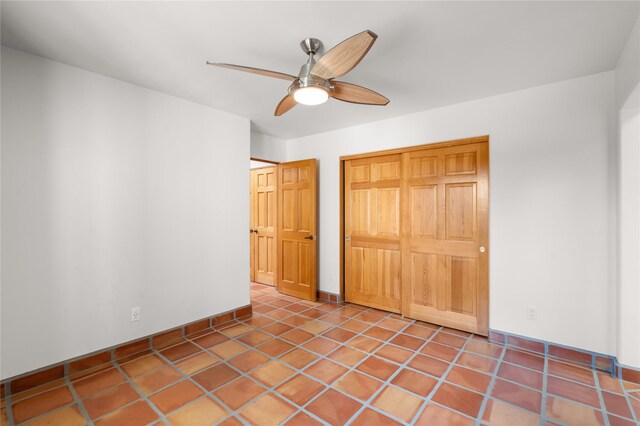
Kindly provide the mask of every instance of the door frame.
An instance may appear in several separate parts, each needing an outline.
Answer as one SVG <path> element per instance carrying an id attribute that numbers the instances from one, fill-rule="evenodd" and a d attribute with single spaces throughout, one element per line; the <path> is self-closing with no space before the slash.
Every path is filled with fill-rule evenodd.
<path id="1" fill-rule="evenodd" d="M 345 297 L 345 223 L 345 202 L 344 198 L 345 192 L 344 183 L 344 167 L 345 161 L 362 158 L 366 158 L 389 155 L 390 154 L 400 154 L 409 152 L 471 144 L 485 142 L 489 145 L 489 135 L 480 136 L 453 140 L 430 143 L 421 145 L 404 147 L 372 152 L 348 155 L 339 157 L 339 185 L 340 243 L 339 254 L 340 258 L 339 265 L 339 276 L 340 294 L 343 301 Z M 489 250 L 489 235 L 486 249 Z M 488 183 L 488 189 L 490 189 L 490 180 Z M 488 268 L 490 259 L 487 262 Z M 489 281 L 487 283 L 489 289 Z"/>
<path id="2" fill-rule="evenodd" d="M 250 160 L 257 161 L 265 163 L 276 165 L 280 164 L 280 162 L 270 160 L 266 160 L 261 158 L 254 157 L 250 157 Z M 268 166 L 263 166 L 266 167 L 270 167 Z"/>
<path id="3" fill-rule="evenodd" d="M 253 188 L 252 171 L 267 168 L 273 167 L 277 167 L 280 163 L 275 161 L 262 159 L 255 157 L 250 157 L 250 161 L 257 161 L 270 164 L 272 165 L 268 166 L 263 166 L 254 168 L 249 170 L 250 174 L 250 180 L 249 184 L 250 192 L 250 220 L 249 227 L 251 228 L 253 224 L 252 220 L 254 212 L 252 211 L 254 207 L 254 199 Z M 255 252 L 254 254 L 255 249 L 254 238 L 253 232 L 250 236 L 250 240 L 249 244 L 250 250 L 250 257 L 249 261 L 250 265 L 250 281 L 253 282 L 255 281 Z M 252 277 L 251 272 L 252 268 L 254 268 L 254 274 Z M 277 288 L 277 283 L 278 282 L 274 283 L 274 287 Z M 276 271 L 276 276 L 275 278 L 277 282 L 277 268 Z M 276 224 L 276 236 L 277 234 L 277 222 Z M 276 263 L 277 261 L 277 252 L 276 254 Z M 277 219 L 277 211 L 276 213 L 276 221 Z M 277 169 L 276 171 L 276 177 L 277 175 Z M 277 207 L 277 201 L 276 203 L 276 209 Z"/>

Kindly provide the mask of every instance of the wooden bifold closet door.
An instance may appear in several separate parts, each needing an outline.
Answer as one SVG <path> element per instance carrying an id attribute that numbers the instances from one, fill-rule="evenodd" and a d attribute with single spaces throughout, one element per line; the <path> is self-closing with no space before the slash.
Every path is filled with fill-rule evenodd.
<path id="1" fill-rule="evenodd" d="M 488 141 L 478 142 L 473 142 L 421 147 L 394 151 L 392 155 L 377 155 L 344 161 L 345 291 L 348 301 L 403 314 L 408 317 L 484 335 L 488 333 L 488 160 Z"/>

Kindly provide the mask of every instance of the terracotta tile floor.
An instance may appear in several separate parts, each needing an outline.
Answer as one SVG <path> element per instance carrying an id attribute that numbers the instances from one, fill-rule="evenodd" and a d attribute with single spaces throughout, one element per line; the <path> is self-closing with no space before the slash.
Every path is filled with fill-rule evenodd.
<path id="1" fill-rule="evenodd" d="M 176 345 L 110 364 L 92 376 L 73 377 L 8 397 L 1 406 L 1 424 L 56 425 L 207 425 L 218 424 L 289 425 L 346 424 L 370 426 L 402 424 L 437 425 L 636 425 L 640 416 L 640 385 L 620 381 L 606 374 L 487 342 L 485 338 L 350 304 L 340 305 L 309 302 L 278 294 L 270 287 L 252 283 L 253 318 L 197 333 Z"/>

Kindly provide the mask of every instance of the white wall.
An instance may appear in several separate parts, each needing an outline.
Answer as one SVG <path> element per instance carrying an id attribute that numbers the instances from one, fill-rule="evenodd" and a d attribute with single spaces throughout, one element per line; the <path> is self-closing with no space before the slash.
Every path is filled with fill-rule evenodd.
<path id="1" fill-rule="evenodd" d="M 251 158 L 266 160 L 277 162 L 282 162 L 286 161 L 287 155 L 286 151 L 287 147 L 286 141 L 275 137 L 252 131 L 251 134 Z"/>
<path id="2" fill-rule="evenodd" d="M 618 333 L 618 358 L 621 363 L 640 368 L 640 83 L 640 20 L 638 20 L 620 57 L 615 71 L 616 87 L 616 103 L 618 114 L 618 155 L 619 160 L 618 173 L 618 243 L 617 247 L 618 259 L 618 293 L 619 307 L 617 311 Z"/>
<path id="3" fill-rule="evenodd" d="M 614 83 L 612 71 L 599 74 L 326 133 L 288 141 L 288 161 L 314 157 L 319 158 L 320 178 L 319 286 L 324 291 L 339 292 L 339 156 L 490 134 L 490 328 L 497 329 L 605 353 L 614 354 L 615 340 L 612 310 L 615 302 L 608 258 L 613 242 L 609 239 L 611 218 L 609 187 L 611 181 L 609 148 L 613 140 Z M 538 307 L 538 320 L 526 320 L 526 308 L 529 304 Z"/>
<path id="4" fill-rule="evenodd" d="M 248 176 L 246 164 L 250 154 L 250 122 L 246 119 L 99 75 L 2 47 L 2 192 L 1 377 L 5 378 L 195 320 L 249 303 L 248 268 Z M 142 321 L 130 323 L 130 308 L 141 306 Z"/>
<path id="5" fill-rule="evenodd" d="M 640 368 L 640 108 L 622 109 L 619 114 L 620 126 L 620 144 L 619 229 L 619 299 L 618 320 L 619 334 L 618 357 L 621 363 Z"/>
<path id="6" fill-rule="evenodd" d="M 638 19 L 634 27 L 619 59 L 618 60 L 615 71 L 615 81 L 616 105 L 618 109 L 640 107 L 637 91 L 633 97 L 632 95 L 637 87 L 640 80 L 640 19 Z"/>

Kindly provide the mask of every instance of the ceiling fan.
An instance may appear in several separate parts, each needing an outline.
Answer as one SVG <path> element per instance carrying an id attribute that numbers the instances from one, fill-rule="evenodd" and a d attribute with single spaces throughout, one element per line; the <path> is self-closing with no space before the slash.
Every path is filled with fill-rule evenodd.
<path id="1" fill-rule="evenodd" d="M 329 97 L 351 103 L 373 105 L 386 105 L 390 102 L 386 97 L 372 90 L 353 84 L 335 80 L 351 71 L 365 56 L 377 38 L 376 33 L 366 30 L 343 41 L 328 51 L 316 61 L 315 56 L 322 48 L 322 42 L 314 38 L 307 38 L 300 43 L 302 49 L 308 56 L 308 60 L 302 67 L 297 77 L 292 75 L 268 70 L 237 65 L 206 61 L 210 65 L 247 72 L 274 78 L 278 78 L 292 82 L 288 89 L 288 94 L 280 101 L 275 111 L 275 116 L 281 116 L 299 103 L 306 105 L 318 105 L 327 101 Z"/>

